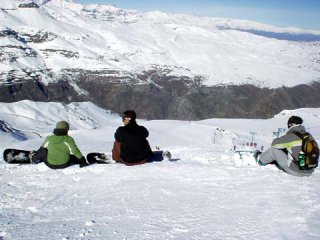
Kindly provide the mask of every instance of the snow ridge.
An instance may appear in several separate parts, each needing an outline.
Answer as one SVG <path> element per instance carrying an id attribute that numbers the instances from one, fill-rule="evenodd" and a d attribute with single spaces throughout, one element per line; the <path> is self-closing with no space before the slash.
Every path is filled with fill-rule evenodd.
<path id="1" fill-rule="evenodd" d="M 55 80 L 54 76 L 67 69 L 104 70 L 106 69 L 139 73 L 157 68 L 169 69 L 169 75 L 184 76 L 190 77 L 201 76 L 204 80 L 203 84 L 209 86 L 222 84 L 227 85 L 253 84 L 257 86 L 274 88 L 284 86 L 295 86 L 301 84 L 308 84 L 319 81 L 320 77 L 320 31 L 291 28 L 281 28 L 249 21 L 213 18 L 182 14 L 170 14 L 158 11 L 143 13 L 135 11 L 121 9 L 111 5 L 92 4 L 84 5 L 71 1 L 58 0 L 44 1 L 36 1 L 39 7 L 20 7 L 21 1 L 9 0 L 3 0 L 0 12 L 1 21 L 0 26 L 0 81 L 5 82 L 14 74 L 20 78 L 28 79 L 31 72 L 38 76 L 41 82 L 47 83 Z M 310 42 L 301 41 L 305 38 Z"/>

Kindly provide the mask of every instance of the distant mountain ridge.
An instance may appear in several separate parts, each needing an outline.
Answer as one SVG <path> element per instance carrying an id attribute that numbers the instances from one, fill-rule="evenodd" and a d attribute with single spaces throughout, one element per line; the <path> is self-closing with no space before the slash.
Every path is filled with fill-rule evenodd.
<path id="1" fill-rule="evenodd" d="M 3 20 L 0 26 L 1 44 L 1 56 L 2 79 L 13 71 L 23 74 L 27 72 L 34 72 L 42 77 L 42 81 L 55 81 L 54 77 L 48 73 L 58 74 L 65 69 L 74 69 L 97 70 L 110 69 L 118 71 L 124 70 L 134 73 L 139 73 L 157 68 L 169 70 L 171 75 L 193 77 L 202 76 L 204 85 L 213 86 L 219 84 L 231 85 L 251 84 L 261 87 L 267 87 L 292 86 L 314 82 L 320 80 L 320 42 L 304 42 L 280 41 L 273 38 L 262 38 L 256 35 L 271 34 L 275 37 L 282 35 L 299 37 L 308 36 L 305 40 L 320 39 L 320 32 L 293 28 L 284 29 L 242 20 L 221 19 L 179 14 L 169 14 L 162 12 L 154 12 L 140 13 L 135 11 L 123 10 L 111 5 L 83 5 L 68 1 L 60 0 L 42 1 L 25 1 L 3 0 L 0 15 Z"/>
<path id="2" fill-rule="evenodd" d="M 2 0 L 0 8 L 0 101 L 18 101 L 24 99 L 67 102 L 76 101 L 91 101 L 107 109 L 119 112 L 130 106 L 142 111 L 142 116 L 149 118 L 195 118 L 229 116 L 235 114 L 239 117 L 265 117 L 278 111 L 282 105 L 292 108 L 307 107 L 318 107 L 318 98 L 311 95 L 296 101 L 292 95 L 296 87 L 302 85 L 309 94 L 318 90 L 320 75 L 320 31 L 291 28 L 280 28 L 248 21 L 205 17 L 181 14 L 170 14 L 158 11 L 143 13 L 132 10 L 124 10 L 111 5 L 90 4 L 85 6 L 72 1 L 58 0 L 19 1 L 15 0 Z M 255 93 L 246 92 L 251 100 L 264 105 L 251 106 L 246 99 L 238 111 L 234 105 L 247 98 L 241 93 L 243 88 L 264 93 L 259 96 Z M 264 108 L 265 103 L 266 99 L 276 99 L 270 103 L 280 105 Z M 220 104 L 221 99 L 215 98 L 217 92 L 224 98 L 225 104 Z M 227 103 L 228 109 L 223 109 Z M 211 110 L 198 110 L 202 108 Z"/>

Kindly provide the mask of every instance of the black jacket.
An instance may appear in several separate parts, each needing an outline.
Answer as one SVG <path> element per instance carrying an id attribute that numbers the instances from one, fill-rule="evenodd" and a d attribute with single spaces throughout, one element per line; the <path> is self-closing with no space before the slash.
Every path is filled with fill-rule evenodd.
<path id="1" fill-rule="evenodd" d="M 148 137 L 149 133 L 145 127 L 137 125 L 136 121 L 131 123 L 125 126 L 120 127 L 116 130 L 115 137 L 116 141 L 120 142 L 121 146 L 120 151 L 121 151 L 120 156 L 123 161 L 130 163 L 137 163 L 142 161 L 149 157 L 152 153 L 150 146 L 146 138 Z"/>

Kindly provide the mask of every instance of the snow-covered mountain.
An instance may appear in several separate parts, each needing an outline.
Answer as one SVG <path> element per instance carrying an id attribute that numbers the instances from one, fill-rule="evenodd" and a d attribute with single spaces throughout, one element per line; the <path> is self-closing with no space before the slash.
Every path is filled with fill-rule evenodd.
<path id="1" fill-rule="evenodd" d="M 40 82 L 47 84 L 56 81 L 62 73 L 82 70 L 91 71 L 107 71 L 106 76 L 124 76 L 141 74 L 146 71 L 155 70 L 170 76 L 201 77 L 202 83 L 209 86 L 223 84 L 251 84 L 262 87 L 271 87 L 292 86 L 311 83 L 320 79 L 320 31 L 304 30 L 293 28 L 280 28 L 247 21 L 201 17 L 192 15 L 172 14 L 161 12 L 149 12 L 143 13 L 131 10 L 123 10 L 111 5 L 82 5 L 74 2 L 62 0 L 44 0 L 34 1 L 2 0 L 0 8 L 0 79 L 2 83 L 38 78 Z M 291 36 L 312 36 L 316 41 L 292 41 L 266 37 L 270 33 Z"/>
<path id="2" fill-rule="evenodd" d="M 233 144 L 253 141 L 251 132 L 255 132 L 254 139 L 259 149 L 262 145 L 267 148 L 274 137 L 273 132 L 285 127 L 288 118 L 293 115 L 301 116 L 307 129 L 319 140 L 320 136 L 319 117 L 320 113 L 319 109 L 306 109 L 286 110 L 269 119 L 208 119 L 201 121 L 146 120 L 138 119 L 138 124 L 143 125 L 150 131 L 148 139 L 153 150 L 157 146 L 164 150 L 169 150 L 177 161 L 152 163 L 130 167 L 120 164 L 98 164 L 83 168 L 76 165 L 62 170 L 51 170 L 43 163 L 35 165 L 22 165 L 6 164 L 0 156 L 0 239 L 6 240 L 15 239 L 93 239 L 97 240 L 114 239 L 150 240 L 219 239 L 242 239 L 265 240 L 273 239 L 314 240 L 320 238 L 320 173 L 318 168 L 312 176 L 303 178 L 288 175 L 272 165 L 262 167 L 253 165 L 247 166 L 236 166 L 233 156 Z M 0 103 L 0 124 L 6 122 L 7 129 L 20 129 L 26 132 L 27 139 L 18 139 L 0 128 L 0 153 L 6 148 L 37 149 L 43 142 L 45 137 L 51 133 L 57 121 L 69 120 L 71 127 L 70 135 L 74 138 L 83 154 L 96 151 L 110 153 L 114 139 L 114 132 L 121 123 L 121 117 L 106 111 L 90 103 L 75 103 L 69 104 L 23 101 L 12 103 Z M 31 132 L 40 133 L 41 137 Z"/>
<path id="3" fill-rule="evenodd" d="M 13 102 L 27 99 L 37 101 L 56 101 L 66 103 L 84 101 L 90 101 L 104 108 L 120 113 L 126 109 L 135 109 L 146 119 L 187 119 L 191 120 L 218 117 L 270 117 L 284 109 L 293 109 L 305 107 L 320 107 L 319 83 L 320 75 L 320 31 L 291 28 L 281 28 L 253 22 L 240 20 L 212 18 L 181 14 L 170 14 L 162 12 L 142 12 L 120 9 L 114 6 L 93 4 L 85 5 L 63 0 L 40 0 L 36 1 L 22 0 L 1 0 L 0 9 L 0 101 Z"/>
<path id="4" fill-rule="evenodd" d="M 230 148 L 232 148 L 234 144 L 252 141 L 252 137 L 251 132 L 256 132 L 255 139 L 259 146 L 263 145 L 268 146 L 274 137 L 273 132 L 280 128 L 285 128 L 289 117 L 294 115 L 299 116 L 304 119 L 304 124 L 308 130 L 313 134 L 315 138 L 320 139 L 320 108 L 303 108 L 292 110 L 284 110 L 269 119 L 208 119 L 197 121 L 155 120 L 151 121 L 139 118 L 138 122 L 149 127 L 153 134 L 149 135 L 154 146 L 172 147 L 177 145 L 205 147 L 210 142 Z M 105 135 L 106 141 L 112 145 L 115 130 L 122 124 L 121 116 L 110 111 L 101 108 L 90 102 L 78 102 L 67 104 L 52 102 L 36 102 L 27 100 L 11 103 L 0 103 L 0 140 L 4 139 L 2 149 L 7 144 L 17 143 L 22 146 L 26 146 L 26 144 L 42 141 L 45 136 L 51 133 L 58 121 L 65 120 L 70 123 L 70 133 L 75 134 L 83 131 L 94 134 L 103 135 L 107 131 Z M 203 135 L 206 140 L 202 143 L 200 142 L 196 144 L 199 135 Z M 87 139 L 83 139 L 87 147 L 92 142 L 86 142 Z M 92 138 L 94 142 L 100 140 Z"/>

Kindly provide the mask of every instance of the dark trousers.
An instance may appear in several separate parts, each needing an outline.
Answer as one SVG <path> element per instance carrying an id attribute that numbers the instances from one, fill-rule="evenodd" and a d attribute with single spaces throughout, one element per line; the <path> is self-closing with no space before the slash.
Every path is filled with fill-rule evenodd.
<path id="1" fill-rule="evenodd" d="M 163 151 L 153 151 L 151 156 L 149 156 L 146 162 L 151 162 L 160 161 L 164 160 L 163 155 Z"/>
<path id="2" fill-rule="evenodd" d="M 40 147 L 32 157 L 32 162 L 33 164 L 37 164 L 43 162 L 50 168 L 53 169 L 60 169 L 65 168 L 72 165 L 79 164 L 84 164 L 84 163 L 83 159 L 79 159 L 73 155 L 70 155 L 70 159 L 68 163 L 60 165 L 53 165 L 47 162 L 47 155 L 48 151 L 46 148 Z"/>

